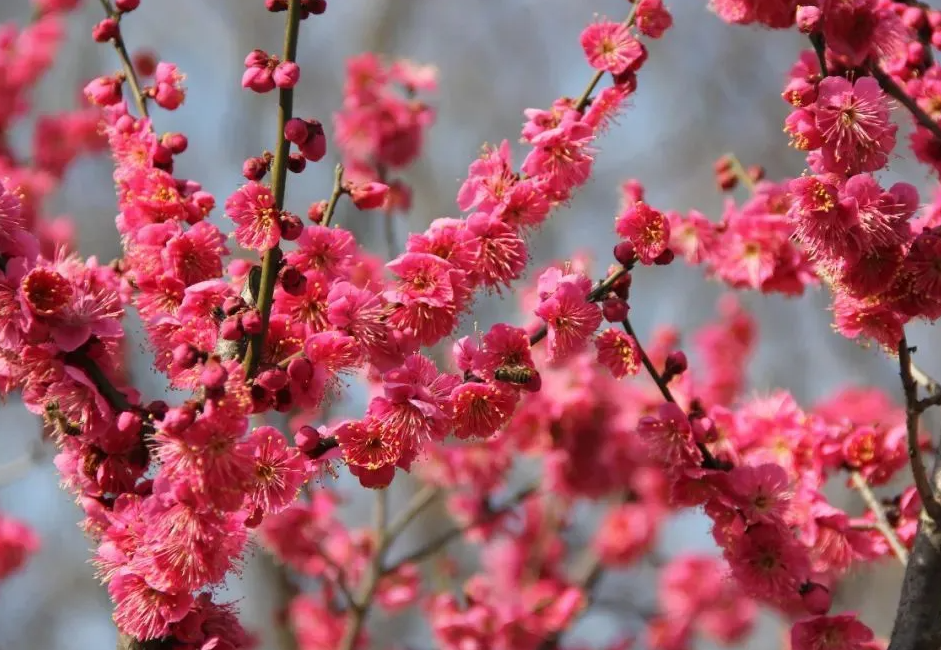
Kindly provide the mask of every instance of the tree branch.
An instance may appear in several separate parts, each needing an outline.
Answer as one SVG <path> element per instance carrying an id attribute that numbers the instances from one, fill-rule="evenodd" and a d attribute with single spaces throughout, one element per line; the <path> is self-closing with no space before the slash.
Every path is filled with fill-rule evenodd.
<path id="1" fill-rule="evenodd" d="M 941 140 L 941 128 L 925 111 L 920 108 L 915 100 L 910 96 L 886 73 L 877 65 L 873 65 L 871 69 L 873 75 L 883 90 L 902 104 L 913 116 L 920 125 L 927 129 L 939 140 Z"/>
<path id="2" fill-rule="evenodd" d="M 850 476 L 855 489 L 859 492 L 868 507 L 873 513 L 876 519 L 874 526 L 884 537 L 895 555 L 904 567 L 908 561 L 908 552 L 901 542 L 892 526 L 888 520 L 883 506 L 872 491 L 865 478 L 858 471 L 853 471 Z"/>
<path id="3" fill-rule="evenodd" d="M 243 363 L 247 378 L 253 377 L 257 369 L 269 324 L 275 286 L 282 258 L 282 251 L 278 245 L 264 253 L 262 262 L 260 286 L 257 301 L 257 307 L 261 317 L 261 331 L 250 338 Z M 280 212 L 284 208 L 287 174 L 287 166 L 290 150 L 290 144 L 285 137 L 285 125 L 292 118 L 294 90 L 290 88 L 279 90 L 279 99 L 277 145 L 272 170 L 272 182 L 276 209 Z M 287 15 L 285 31 L 283 61 L 295 62 L 296 58 L 301 11 L 301 0 L 290 0 Z"/>
<path id="4" fill-rule="evenodd" d="M 64 362 L 83 371 L 98 391 L 115 412 L 134 410 L 134 406 L 130 404 L 125 394 L 116 388 L 104 372 L 92 358 L 87 355 L 84 348 L 64 354 Z"/>
<path id="5" fill-rule="evenodd" d="M 343 188 L 343 182 L 344 168 L 342 164 L 338 164 L 335 168 L 334 182 L 333 189 L 324 213 L 322 224 L 325 227 L 329 227 L 335 212 L 339 199 L 345 192 Z"/>
<path id="6" fill-rule="evenodd" d="M 121 61 L 125 76 L 132 92 L 136 106 L 139 112 L 141 117 L 145 118 L 149 117 L 145 95 L 142 90 L 137 75 L 123 39 L 123 34 L 119 31 L 118 37 L 112 40 L 114 47 Z M 116 11 L 109 0 L 100 0 L 101 5 L 108 16 L 116 21 L 120 24 L 122 14 Z"/>
<path id="7" fill-rule="evenodd" d="M 922 512 L 919 522 L 919 527 L 906 569 L 895 620 L 889 643 L 888 650 L 937 650 L 941 645 L 941 529 L 936 521 Z M 941 453 L 937 453 L 931 479 L 935 489 L 941 489 Z"/>
<path id="8" fill-rule="evenodd" d="M 641 356 L 642 363 L 667 403 L 677 403 L 663 377 L 654 365 L 640 342 L 628 318 L 621 322 L 624 329 L 636 342 Z M 726 471 L 732 468 L 728 463 L 717 460 L 703 443 L 697 441 L 696 444 L 703 456 L 702 467 L 708 469 L 716 469 Z"/>
<path id="9" fill-rule="evenodd" d="M 382 573 L 387 574 L 393 572 L 404 565 L 421 561 L 433 555 L 472 528 L 489 522 L 513 509 L 537 492 L 538 484 L 534 483 L 525 487 L 511 497 L 501 506 L 487 510 L 481 518 L 451 529 L 420 548 L 414 551 L 387 568 Z"/>
<path id="10" fill-rule="evenodd" d="M 353 650 L 368 615 L 376 589 L 382 575 L 382 568 L 384 557 L 390 543 L 387 529 L 388 505 L 388 497 L 386 489 L 381 489 L 376 492 L 375 521 L 374 527 L 377 535 L 375 552 L 354 599 L 351 604 L 343 637 L 338 647 L 339 650 Z"/>
<path id="11" fill-rule="evenodd" d="M 927 476 L 918 443 L 919 418 L 925 407 L 918 397 L 917 392 L 917 384 L 912 372 L 911 352 L 904 334 L 898 346 L 898 352 L 901 380 L 904 392 L 906 405 L 906 423 L 908 451 L 912 473 L 915 485 L 921 499 L 924 510 L 936 522 L 941 522 L 941 504 L 937 499 Z"/>

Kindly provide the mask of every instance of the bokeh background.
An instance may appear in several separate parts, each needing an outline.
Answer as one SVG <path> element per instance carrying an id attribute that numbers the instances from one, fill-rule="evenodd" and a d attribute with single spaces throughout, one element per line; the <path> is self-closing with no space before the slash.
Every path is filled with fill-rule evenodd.
<path id="1" fill-rule="evenodd" d="M 399 246 L 409 230 L 420 230 L 435 217 L 457 214 L 453 196 L 482 142 L 516 141 L 525 107 L 547 107 L 558 95 L 579 95 L 590 75 L 579 45 L 580 30 L 596 13 L 619 19 L 630 9 L 626 0 L 342 0 L 304 27 L 299 55 L 304 77 L 296 95 L 297 112 L 329 123 L 340 102 L 345 57 L 369 50 L 439 66 L 438 117 L 421 160 L 403 175 L 415 189 L 413 211 L 393 227 Z M 676 24 L 663 41 L 653 42 L 630 110 L 602 140 L 594 177 L 568 208 L 561 210 L 531 242 L 536 262 L 588 252 L 604 262 L 609 254 L 620 181 L 634 177 L 646 186 L 650 203 L 661 209 L 698 209 L 715 219 L 721 212 L 723 197 L 715 190 L 711 163 L 723 152 L 734 151 L 745 164 L 762 163 L 772 179 L 801 174 L 804 157 L 789 148 L 781 128 L 788 109 L 779 96 L 785 73 L 804 44 L 797 34 L 727 26 L 709 13 L 704 0 L 667 0 Z M 148 0 L 122 26 L 130 49 L 151 49 L 188 74 L 188 101 L 177 113 L 155 112 L 157 130 L 185 132 L 191 147 L 179 160 L 176 174 L 196 179 L 222 200 L 239 184 L 241 161 L 273 146 L 275 135 L 274 97 L 243 92 L 239 85 L 244 55 L 255 46 L 279 52 L 283 20 L 266 12 L 260 0 Z M 30 524 L 42 535 L 43 549 L 22 572 L 0 585 L 0 650 L 55 650 L 114 647 L 109 602 L 87 562 L 89 544 L 77 527 L 81 512 L 58 487 L 49 448 L 30 461 L 40 433 L 39 422 L 12 399 L 0 409 L 0 509 Z M 748 371 L 749 391 L 760 393 L 783 386 L 806 406 L 848 383 L 877 385 L 900 397 L 896 367 L 878 351 L 858 346 L 831 332 L 827 295 L 818 289 L 797 300 L 746 294 L 740 298 L 759 321 L 760 345 Z M 724 288 L 703 279 L 700 271 L 678 264 L 636 277 L 632 293 L 632 319 L 643 340 L 659 324 L 672 324 L 687 334 L 715 316 L 715 301 Z M 84 159 L 70 173 L 50 210 L 74 217 L 80 252 L 108 261 L 120 255 L 108 159 Z M 90 27 L 102 17 L 99 3 L 87 0 L 84 8 L 69 18 L 66 50 L 40 88 L 35 103 L 46 112 L 73 107 L 81 82 L 118 67 L 112 48 L 91 42 Z M 587 641 L 603 642 L 637 621 L 624 612 L 649 610 L 654 590 L 654 569 L 642 567 L 604 580 L 596 612 L 584 619 L 577 633 Z M 283 649 L 270 617 L 282 600 L 279 572 L 257 551 L 242 576 L 231 581 L 228 596 L 239 600 L 244 623 L 262 636 L 264 649 Z M 879 635 L 889 633 L 902 574 L 895 564 L 886 564 L 850 577 L 839 592 L 837 607 L 858 610 Z M 661 558 L 687 550 L 715 551 L 704 518 L 692 512 L 673 521 L 661 534 Z M 288 204 L 296 213 L 329 194 L 334 154 L 289 181 Z M 385 249 L 382 215 L 341 210 L 336 218 L 376 251 Z M 131 369 L 143 394 L 156 398 L 166 390 L 142 345 L 131 345 Z M 435 647 L 421 625 L 411 620 L 379 620 L 376 625 L 416 650 Z M 909 328 L 921 367 L 941 376 L 941 357 L 930 326 Z M 902 157 L 883 175 L 887 185 L 904 177 L 930 198 L 935 184 L 924 170 Z M 512 296 L 482 301 L 476 316 L 482 327 L 517 310 Z M 749 647 L 778 647 L 782 622 L 766 614 Z M 31 12 L 28 0 L 0 1 L 0 21 L 26 22 Z M 368 498 L 351 485 L 350 521 L 368 522 Z M 446 523 L 446 514 L 432 511 L 410 535 L 411 542 Z M 862 503 L 842 486 L 833 487 L 851 513 L 862 512 Z M 392 503 L 401 505 L 412 485 L 397 480 Z M 130 318 L 128 334 L 140 342 L 140 329 Z M 29 140 L 28 122 L 17 136 L 24 148 Z"/>

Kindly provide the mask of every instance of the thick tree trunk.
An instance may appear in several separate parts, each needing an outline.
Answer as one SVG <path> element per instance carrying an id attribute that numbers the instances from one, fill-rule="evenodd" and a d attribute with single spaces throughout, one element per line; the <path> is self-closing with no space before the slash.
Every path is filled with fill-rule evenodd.
<path id="1" fill-rule="evenodd" d="M 923 512 L 920 520 L 918 533 L 906 569 L 898 608 L 888 650 L 939 650 L 941 646 L 941 528 Z M 941 494 L 941 449 L 939 449 L 931 479 L 935 494 Z"/>

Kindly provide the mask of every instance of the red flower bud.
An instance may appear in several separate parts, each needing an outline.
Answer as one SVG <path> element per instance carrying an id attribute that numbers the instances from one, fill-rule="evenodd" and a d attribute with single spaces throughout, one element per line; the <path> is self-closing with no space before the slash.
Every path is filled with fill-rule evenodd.
<path id="1" fill-rule="evenodd" d="M 304 228 L 302 221 L 298 216 L 291 213 L 286 212 L 282 214 L 280 222 L 281 236 L 285 241 L 293 241 L 300 237 L 303 232 Z"/>
<path id="2" fill-rule="evenodd" d="M 281 285 L 285 292 L 294 296 L 302 295 L 306 289 L 306 277 L 296 267 L 290 266 L 286 266 L 282 271 L 280 277 Z"/>
<path id="3" fill-rule="evenodd" d="M 831 608 L 832 598 L 830 591 L 824 586 L 818 583 L 812 582 L 807 582 L 800 586 L 799 592 L 804 605 L 807 610 L 810 614 L 819 616 L 827 614 Z"/>
<path id="4" fill-rule="evenodd" d="M 114 18 L 109 17 L 104 19 L 94 26 L 92 31 L 93 39 L 99 43 L 104 43 L 120 37 L 119 22 Z"/>
<path id="5" fill-rule="evenodd" d="M 244 333 L 240 318 L 237 316 L 230 316 L 224 320 L 220 326 L 220 335 L 224 340 L 231 341 L 235 341 L 241 339 Z"/>
<path id="6" fill-rule="evenodd" d="M 276 66 L 272 74 L 272 77 L 276 86 L 282 89 L 291 89 L 295 87 L 300 78 L 300 68 L 294 61 L 284 61 Z"/>
<path id="7" fill-rule="evenodd" d="M 262 323 L 261 316 L 257 310 L 251 310 L 244 313 L 241 317 L 241 321 L 243 329 L 247 334 L 252 335 L 259 334 L 261 331 Z"/>
<path id="8" fill-rule="evenodd" d="M 369 182 L 371 183 L 357 184 L 352 186 L 349 191 L 353 202 L 356 207 L 361 210 L 375 209 L 381 207 L 385 201 L 389 191 L 389 186 L 378 182 Z"/>
<path id="9" fill-rule="evenodd" d="M 196 365 L 198 361 L 198 351 L 189 344 L 183 343 L 173 348 L 172 356 L 174 364 L 183 369 L 189 369 Z"/>
<path id="10" fill-rule="evenodd" d="M 613 252 L 614 257 L 622 266 L 629 266 L 636 261 L 636 253 L 633 244 L 627 241 L 623 241 L 616 245 Z"/>
<path id="11" fill-rule="evenodd" d="M 290 172 L 300 174 L 306 169 L 307 160 L 301 153 L 290 153 L 287 163 L 287 167 Z"/>
<path id="12" fill-rule="evenodd" d="M 617 297 L 606 299 L 602 305 L 602 313 L 606 321 L 613 323 L 619 323 L 628 317 L 629 307 L 626 301 Z"/>
<path id="13" fill-rule="evenodd" d="M 284 137 L 290 142 L 299 146 L 304 144 L 308 140 L 309 134 L 307 122 L 299 118 L 291 118 L 286 124 L 284 130 Z"/>

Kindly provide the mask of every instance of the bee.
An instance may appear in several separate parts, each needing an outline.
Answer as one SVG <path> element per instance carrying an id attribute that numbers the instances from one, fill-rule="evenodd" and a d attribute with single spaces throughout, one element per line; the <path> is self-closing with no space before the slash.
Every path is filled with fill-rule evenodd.
<path id="1" fill-rule="evenodd" d="M 538 374 L 535 369 L 524 365 L 505 365 L 497 368 L 494 373 L 495 379 L 509 383 L 520 385 L 525 385 L 531 382 Z"/>

